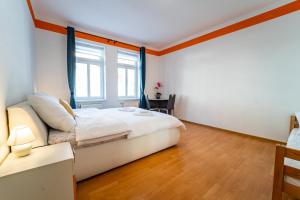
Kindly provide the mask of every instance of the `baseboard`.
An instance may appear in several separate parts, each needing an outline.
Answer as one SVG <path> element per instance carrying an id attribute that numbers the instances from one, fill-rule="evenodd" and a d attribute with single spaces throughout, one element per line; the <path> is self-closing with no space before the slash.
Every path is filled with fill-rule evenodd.
<path id="1" fill-rule="evenodd" d="M 281 144 L 286 145 L 286 143 L 281 141 L 269 139 L 267 138 L 256 136 L 245 133 L 238 132 L 230 130 L 217 127 L 212 126 L 199 123 L 193 122 L 187 120 L 179 119 L 183 122 L 205 127 L 217 130 L 219 130 L 230 133 L 230 134 L 234 134 L 246 137 L 251 138 L 258 140 L 269 142 L 276 144 Z"/>

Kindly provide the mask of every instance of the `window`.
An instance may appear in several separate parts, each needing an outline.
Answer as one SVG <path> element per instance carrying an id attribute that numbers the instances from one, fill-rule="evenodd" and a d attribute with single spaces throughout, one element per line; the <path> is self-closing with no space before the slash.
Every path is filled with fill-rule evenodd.
<path id="1" fill-rule="evenodd" d="M 136 54 L 122 51 L 118 51 L 118 97 L 121 98 L 138 98 L 139 94 L 138 87 L 139 89 L 138 70 L 138 55 Z"/>
<path id="2" fill-rule="evenodd" d="M 104 48 L 97 45 L 81 41 L 76 41 L 76 84 L 75 91 L 76 99 L 80 101 L 81 100 L 101 100 L 105 98 L 104 85 Z"/>

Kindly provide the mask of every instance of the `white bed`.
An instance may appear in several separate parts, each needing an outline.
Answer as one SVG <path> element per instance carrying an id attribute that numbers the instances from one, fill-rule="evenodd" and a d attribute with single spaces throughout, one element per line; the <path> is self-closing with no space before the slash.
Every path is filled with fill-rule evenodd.
<path id="1" fill-rule="evenodd" d="M 82 143 L 79 145 L 76 134 L 72 133 L 62 133 L 52 130 L 49 131 L 48 128 L 32 108 L 27 102 L 24 102 L 8 108 L 9 127 L 12 128 L 19 125 L 28 125 L 36 136 L 36 139 L 33 144 L 34 147 L 42 146 L 48 143 L 48 136 L 50 131 L 50 136 L 64 134 L 65 138 L 63 139 L 72 143 L 74 148 L 75 160 L 75 174 L 78 181 L 82 180 L 117 167 L 133 161 L 177 144 L 180 137 L 180 132 L 182 125 L 176 125 L 176 127 L 166 124 L 157 129 L 154 128 L 158 126 L 149 126 L 152 123 L 158 122 L 154 120 L 148 122 L 149 125 L 136 126 L 137 122 L 135 117 L 129 124 L 134 131 L 129 132 L 132 134 L 120 133 L 119 137 L 110 138 L 104 141 L 97 141 L 91 144 Z M 126 120 L 129 115 L 118 113 L 120 120 Z M 50 144 L 60 142 L 54 139 L 49 141 Z M 117 112 L 117 110 L 112 110 L 112 113 Z M 140 134 L 141 132 L 145 132 L 147 129 L 147 133 Z M 106 117 L 110 113 L 104 113 Z M 162 128 L 168 126 L 168 128 Z"/>

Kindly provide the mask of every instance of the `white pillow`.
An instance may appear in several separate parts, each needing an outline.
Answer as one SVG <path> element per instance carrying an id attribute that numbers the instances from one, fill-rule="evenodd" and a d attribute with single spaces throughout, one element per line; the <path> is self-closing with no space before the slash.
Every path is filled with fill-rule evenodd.
<path id="1" fill-rule="evenodd" d="M 56 98 L 46 95 L 41 95 L 38 94 L 34 95 L 30 95 L 27 97 L 28 101 L 34 109 L 43 120 L 43 121 L 51 127 L 55 129 L 60 130 L 66 132 L 73 132 L 76 124 L 76 122 L 73 117 L 69 114 L 59 102 Z"/>

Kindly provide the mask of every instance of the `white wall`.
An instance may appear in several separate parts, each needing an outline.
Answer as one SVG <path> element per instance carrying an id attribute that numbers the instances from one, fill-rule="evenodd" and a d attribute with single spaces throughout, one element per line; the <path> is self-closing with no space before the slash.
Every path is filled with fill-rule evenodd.
<path id="1" fill-rule="evenodd" d="M 35 33 L 36 37 L 36 65 L 37 65 L 35 74 L 36 78 L 37 91 L 47 92 L 49 94 L 60 98 L 69 99 L 69 92 L 67 78 L 67 61 L 66 52 L 67 44 L 66 35 L 55 33 L 40 29 L 36 29 Z M 105 45 L 106 61 L 106 96 L 107 100 L 102 103 L 104 107 L 116 107 L 121 106 L 117 96 L 117 67 L 116 63 L 117 59 L 117 48 L 109 45 Z M 152 90 L 154 83 L 160 79 L 161 74 L 159 70 L 159 58 L 155 56 L 147 55 L 146 59 L 147 63 L 146 92 L 152 95 Z M 127 105 L 132 105 L 136 104 L 136 101 L 132 102 L 127 102 Z"/>
<path id="2" fill-rule="evenodd" d="M 176 114 L 179 118 L 190 121 L 258 136 L 282 141 L 286 141 L 288 136 L 289 116 L 296 111 L 300 111 L 299 77 L 300 71 L 300 12 L 297 12 L 209 41 L 163 56 L 161 66 L 163 70 L 165 86 L 165 93 L 176 93 L 178 97 L 177 101 Z"/>
<path id="3" fill-rule="evenodd" d="M 300 12 L 294 13 L 200 44 L 160 57 L 147 55 L 147 70 L 146 91 L 150 96 L 154 95 L 153 87 L 156 81 L 163 82 L 163 94 L 177 93 L 177 100 L 175 113 L 179 118 L 194 122 L 222 128 L 276 140 L 286 141 L 288 134 L 289 116 L 296 111 L 300 111 L 300 96 L 297 92 L 297 80 L 300 69 L 300 60 L 299 56 L 300 48 L 300 28 L 299 24 Z M 43 91 L 60 98 L 69 99 L 69 94 L 66 70 L 66 36 L 44 30 L 36 29 L 36 84 L 38 91 Z M 120 106 L 117 96 L 117 84 L 116 47 L 106 46 L 107 101 L 103 102 L 103 107 L 111 107 Z"/>
<path id="4" fill-rule="evenodd" d="M 0 34 L 0 162 L 6 155 L 8 151 L 6 144 L 6 142 L 8 131 L 6 113 L 6 107 L 19 102 L 25 99 L 26 95 L 32 93 L 33 87 L 32 75 L 34 63 L 34 52 L 33 37 L 34 33 L 32 20 L 27 6 L 26 1 L 22 1 L 0 0 L 0 25 L 1 29 Z"/>

